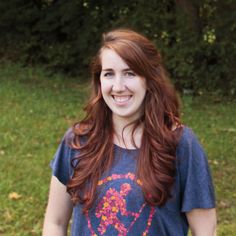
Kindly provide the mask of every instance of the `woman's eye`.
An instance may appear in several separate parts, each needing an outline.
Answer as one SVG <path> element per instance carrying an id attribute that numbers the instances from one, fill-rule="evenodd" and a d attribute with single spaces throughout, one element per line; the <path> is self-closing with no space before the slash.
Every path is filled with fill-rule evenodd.
<path id="1" fill-rule="evenodd" d="M 133 72 L 129 71 L 125 73 L 125 76 L 130 77 L 134 77 L 135 75 Z"/>
<path id="2" fill-rule="evenodd" d="M 110 77 L 114 74 L 111 72 L 106 72 L 105 74 L 104 72 L 104 77 Z"/>

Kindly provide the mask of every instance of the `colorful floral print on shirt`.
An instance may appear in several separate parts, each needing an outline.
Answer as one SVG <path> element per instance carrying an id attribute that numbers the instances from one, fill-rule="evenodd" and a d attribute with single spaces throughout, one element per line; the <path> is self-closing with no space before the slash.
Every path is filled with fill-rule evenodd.
<path id="1" fill-rule="evenodd" d="M 109 188 L 106 192 L 102 199 L 100 199 L 95 211 L 95 216 L 100 219 L 100 223 L 97 229 L 99 235 L 104 235 L 107 231 L 108 227 L 115 227 L 118 236 L 126 236 L 129 232 L 132 233 L 132 228 L 135 223 L 142 213 L 144 208 L 149 206 L 144 202 L 137 212 L 128 211 L 127 208 L 126 198 L 132 190 L 132 186 L 128 183 L 121 183 L 119 191 L 114 188 Z M 102 185 L 108 182 L 113 181 L 120 179 L 128 179 L 137 183 L 135 184 L 142 185 L 139 179 L 135 179 L 135 175 L 131 173 L 120 175 L 114 174 L 104 179 L 99 181 L 98 185 Z M 155 209 L 155 208 L 151 206 L 149 215 L 146 226 L 144 230 L 141 235 L 144 236 L 148 235 L 149 228 L 150 228 Z M 88 226 L 90 230 L 91 235 L 96 236 L 98 235 L 94 230 L 92 226 L 90 218 L 87 213 Z M 123 224 L 122 220 L 126 217 L 133 217 L 128 227 Z"/>

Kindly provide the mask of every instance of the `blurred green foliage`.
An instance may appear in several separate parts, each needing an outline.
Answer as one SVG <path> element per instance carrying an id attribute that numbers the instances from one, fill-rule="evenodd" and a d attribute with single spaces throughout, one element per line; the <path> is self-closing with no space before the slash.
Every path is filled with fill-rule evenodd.
<path id="1" fill-rule="evenodd" d="M 235 60 L 236 48 L 235 32 L 236 26 L 234 18 L 236 5 L 234 0 L 163 0 L 159 1 L 153 0 L 132 0 L 128 1 L 102 0 L 14 0 L 0 1 L 0 41 L 1 45 L 0 52 L 0 58 L 15 61 L 20 61 L 26 65 L 41 64 L 54 71 L 60 71 L 72 75 L 88 76 L 88 69 L 91 56 L 95 53 L 98 48 L 102 32 L 119 27 L 128 27 L 137 30 L 152 39 L 163 54 L 164 60 L 171 77 L 179 90 L 189 89 L 197 94 L 212 90 L 216 93 L 236 96 Z"/>

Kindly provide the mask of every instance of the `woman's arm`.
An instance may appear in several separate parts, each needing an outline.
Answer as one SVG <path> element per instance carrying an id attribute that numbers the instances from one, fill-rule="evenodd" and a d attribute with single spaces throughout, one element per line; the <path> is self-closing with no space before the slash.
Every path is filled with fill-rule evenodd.
<path id="1" fill-rule="evenodd" d="M 192 236 L 216 236 L 216 226 L 217 222 L 216 217 L 216 212 L 215 208 L 211 208 L 213 209 L 194 209 L 189 212 L 186 213 L 187 219 L 191 230 Z"/>
<path id="2" fill-rule="evenodd" d="M 52 176 L 51 180 L 49 198 L 45 216 L 43 230 L 43 236 L 66 236 L 67 234 L 67 230 L 72 211 L 73 206 L 69 195 L 66 191 L 66 186 L 61 183 L 55 176 Z"/>

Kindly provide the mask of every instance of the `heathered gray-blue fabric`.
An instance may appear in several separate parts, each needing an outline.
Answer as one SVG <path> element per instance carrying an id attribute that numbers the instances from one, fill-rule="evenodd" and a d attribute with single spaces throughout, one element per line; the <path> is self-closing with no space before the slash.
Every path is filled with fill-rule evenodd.
<path id="1" fill-rule="evenodd" d="M 71 236 L 107 235 L 112 236 L 118 235 L 121 236 L 143 236 L 147 235 L 154 236 L 187 236 L 188 228 L 188 224 L 185 213 L 196 208 L 215 208 L 215 203 L 214 190 L 206 156 L 198 140 L 190 128 L 184 127 L 182 136 L 176 151 L 177 160 L 176 165 L 177 171 L 175 183 L 173 189 L 173 197 L 162 207 L 151 207 L 145 203 L 140 186 L 141 182 L 135 178 L 136 158 L 139 150 L 129 150 L 114 145 L 114 149 L 115 161 L 110 171 L 102 176 L 97 188 L 98 196 L 92 208 L 87 214 L 83 214 L 81 205 L 75 206 L 73 210 Z M 60 182 L 66 185 L 73 172 L 70 163 L 72 158 L 78 153 L 67 146 L 64 137 L 51 163 L 53 175 L 57 177 Z"/>

